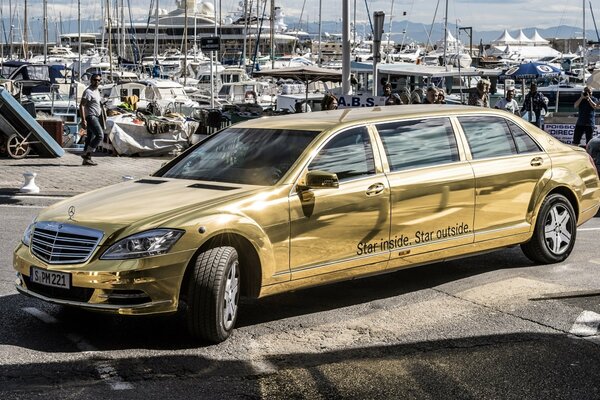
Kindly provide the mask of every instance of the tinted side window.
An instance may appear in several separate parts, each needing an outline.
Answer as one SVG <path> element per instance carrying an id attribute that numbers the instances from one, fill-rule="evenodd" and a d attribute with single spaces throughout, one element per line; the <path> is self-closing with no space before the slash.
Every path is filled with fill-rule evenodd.
<path id="1" fill-rule="evenodd" d="M 432 118 L 420 120 L 401 121 L 376 125 L 384 146 L 389 162 L 391 171 L 397 171 L 411 168 L 415 168 L 448 163 L 458 161 L 459 158 L 456 141 L 449 118 Z"/>
<path id="2" fill-rule="evenodd" d="M 511 133 L 506 122 L 503 118 L 484 116 L 479 117 L 460 117 L 459 120 L 462 126 L 471 150 L 472 155 L 474 160 L 486 158 L 511 155 L 517 153 Z"/>
<path id="3" fill-rule="evenodd" d="M 371 144 L 367 129 L 364 127 L 350 129 L 339 134 L 330 141 L 318 154 L 309 166 L 309 170 L 319 170 L 337 174 L 339 180 L 341 181 L 363 176 L 375 174 L 375 169 L 373 153 Z"/>
<path id="4" fill-rule="evenodd" d="M 512 121 L 507 121 L 511 132 L 513 136 L 519 153 L 525 153 L 538 152 L 541 150 L 535 141 L 521 128 Z"/>

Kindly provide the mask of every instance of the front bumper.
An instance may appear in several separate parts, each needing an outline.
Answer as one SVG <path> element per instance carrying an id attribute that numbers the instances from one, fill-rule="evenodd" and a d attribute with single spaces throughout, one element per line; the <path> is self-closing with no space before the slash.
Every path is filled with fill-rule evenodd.
<path id="1" fill-rule="evenodd" d="M 117 314 L 132 315 L 176 312 L 178 306 L 180 289 L 185 271 L 190 259 L 193 255 L 193 251 L 183 252 L 133 260 L 100 260 L 95 258 L 83 264 L 71 265 L 49 265 L 32 255 L 28 247 L 21 243 L 14 251 L 13 266 L 17 273 L 16 288 L 19 292 L 48 302 Z M 46 286 L 31 282 L 29 278 L 31 266 L 53 271 L 57 271 L 71 274 L 71 289 L 65 289 Z"/>

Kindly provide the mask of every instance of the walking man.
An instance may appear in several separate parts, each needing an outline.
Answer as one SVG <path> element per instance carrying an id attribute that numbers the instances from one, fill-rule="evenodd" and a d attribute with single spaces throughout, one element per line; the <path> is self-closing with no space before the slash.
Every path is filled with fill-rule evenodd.
<path id="1" fill-rule="evenodd" d="M 489 108 L 489 91 L 491 84 L 489 80 L 485 79 L 480 79 L 477 83 L 476 87 L 471 89 L 468 101 L 468 105 L 476 106 L 480 107 Z"/>
<path id="2" fill-rule="evenodd" d="M 537 91 L 537 84 L 533 81 L 530 86 L 530 91 L 525 97 L 521 110 L 522 116 L 525 112 L 529 112 L 529 122 L 533 123 L 539 128 L 541 128 L 541 110 L 544 109 L 546 113 L 548 109 L 546 102 L 546 99 L 543 94 Z M 535 121 L 531 120 L 535 115 Z"/>
<path id="3" fill-rule="evenodd" d="M 582 137 L 585 132 L 586 143 L 590 143 L 595 129 L 595 112 L 596 108 L 600 107 L 598 99 L 592 96 L 592 93 L 590 88 L 586 86 L 583 91 L 579 99 L 575 102 L 574 107 L 578 109 L 579 111 L 574 131 L 573 140 L 572 145 L 579 146 Z"/>
<path id="4" fill-rule="evenodd" d="M 82 128 L 86 130 L 86 135 L 84 149 L 81 156 L 83 159 L 83 165 L 93 166 L 98 164 L 92 160 L 91 155 L 103 139 L 103 129 L 101 121 L 102 115 L 102 111 L 101 98 L 99 90 L 99 85 L 102 77 L 98 74 L 92 74 L 90 84 L 84 91 L 80 103 L 80 114 L 82 118 L 81 123 Z"/>
<path id="5" fill-rule="evenodd" d="M 497 109 L 505 110 L 513 114 L 518 114 L 519 110 L 518 104 L 514 97 L 515 90 L 513 86 L 511 86 L 506 89 L 505 93 L 505 97 L 497 101 L 494 107 Z"/>

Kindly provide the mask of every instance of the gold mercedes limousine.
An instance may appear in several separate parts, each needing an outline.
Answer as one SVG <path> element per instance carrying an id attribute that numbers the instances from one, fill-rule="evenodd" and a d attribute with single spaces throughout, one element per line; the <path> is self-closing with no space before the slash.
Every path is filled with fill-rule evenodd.
<path id="1" fill-rule="evenodd" d="M 502 111 L 464 106 L 407 105 L 317 112 L 248 120 L 220 131 L 192 147 L 148 177 L 114 185 L 70 198 L 43 210 L 25 232 L 13 255 L 17 289 L 22 293 L 48 302 L 127 315 L 182 312 L 192 336 L 215 343 L 228 339 L 236 322 L 239 295 L 256 298 L 306 287 L 385 272 L 520 244 L 525 255 L 536 263 L 555 263 L 567 259 L 574 246 L 578 226 L 596 215 L 600 202 L 598 171 L 584 149 L 566 145 L 518 117 Z"/>

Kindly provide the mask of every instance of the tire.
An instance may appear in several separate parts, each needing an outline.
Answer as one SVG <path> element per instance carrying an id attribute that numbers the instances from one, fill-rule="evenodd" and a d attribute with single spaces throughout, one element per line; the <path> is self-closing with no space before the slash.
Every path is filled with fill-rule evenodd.
<path id="1" fill-rule="evenodd" d="M 239 305 L 240 279 L 240 271 L 237 251 L 232 247 L 224 246 L 210 249 L 201 253 L 197 256 L 188 287 L 186 317 L 189 332 L 195 338 L 214 343 L 219 343 L 227 339 L 231 334 L 235 325 Z"/>
<path id="2" fill-rule="evenodd" d="M 557 194 L 552 194 L 545 199 L 540 209 L 540 212 L 536 221 L 533 235 L 529 242 L 520 245 L 525 255 L 531 260 L 537 263 L 544 264 L 548 264 L 560 262 L 566 259 L 570 254 L 575 244 L 577 228 L 577 222 L 574 210 L 570 202 L 563 195 Z"/>

